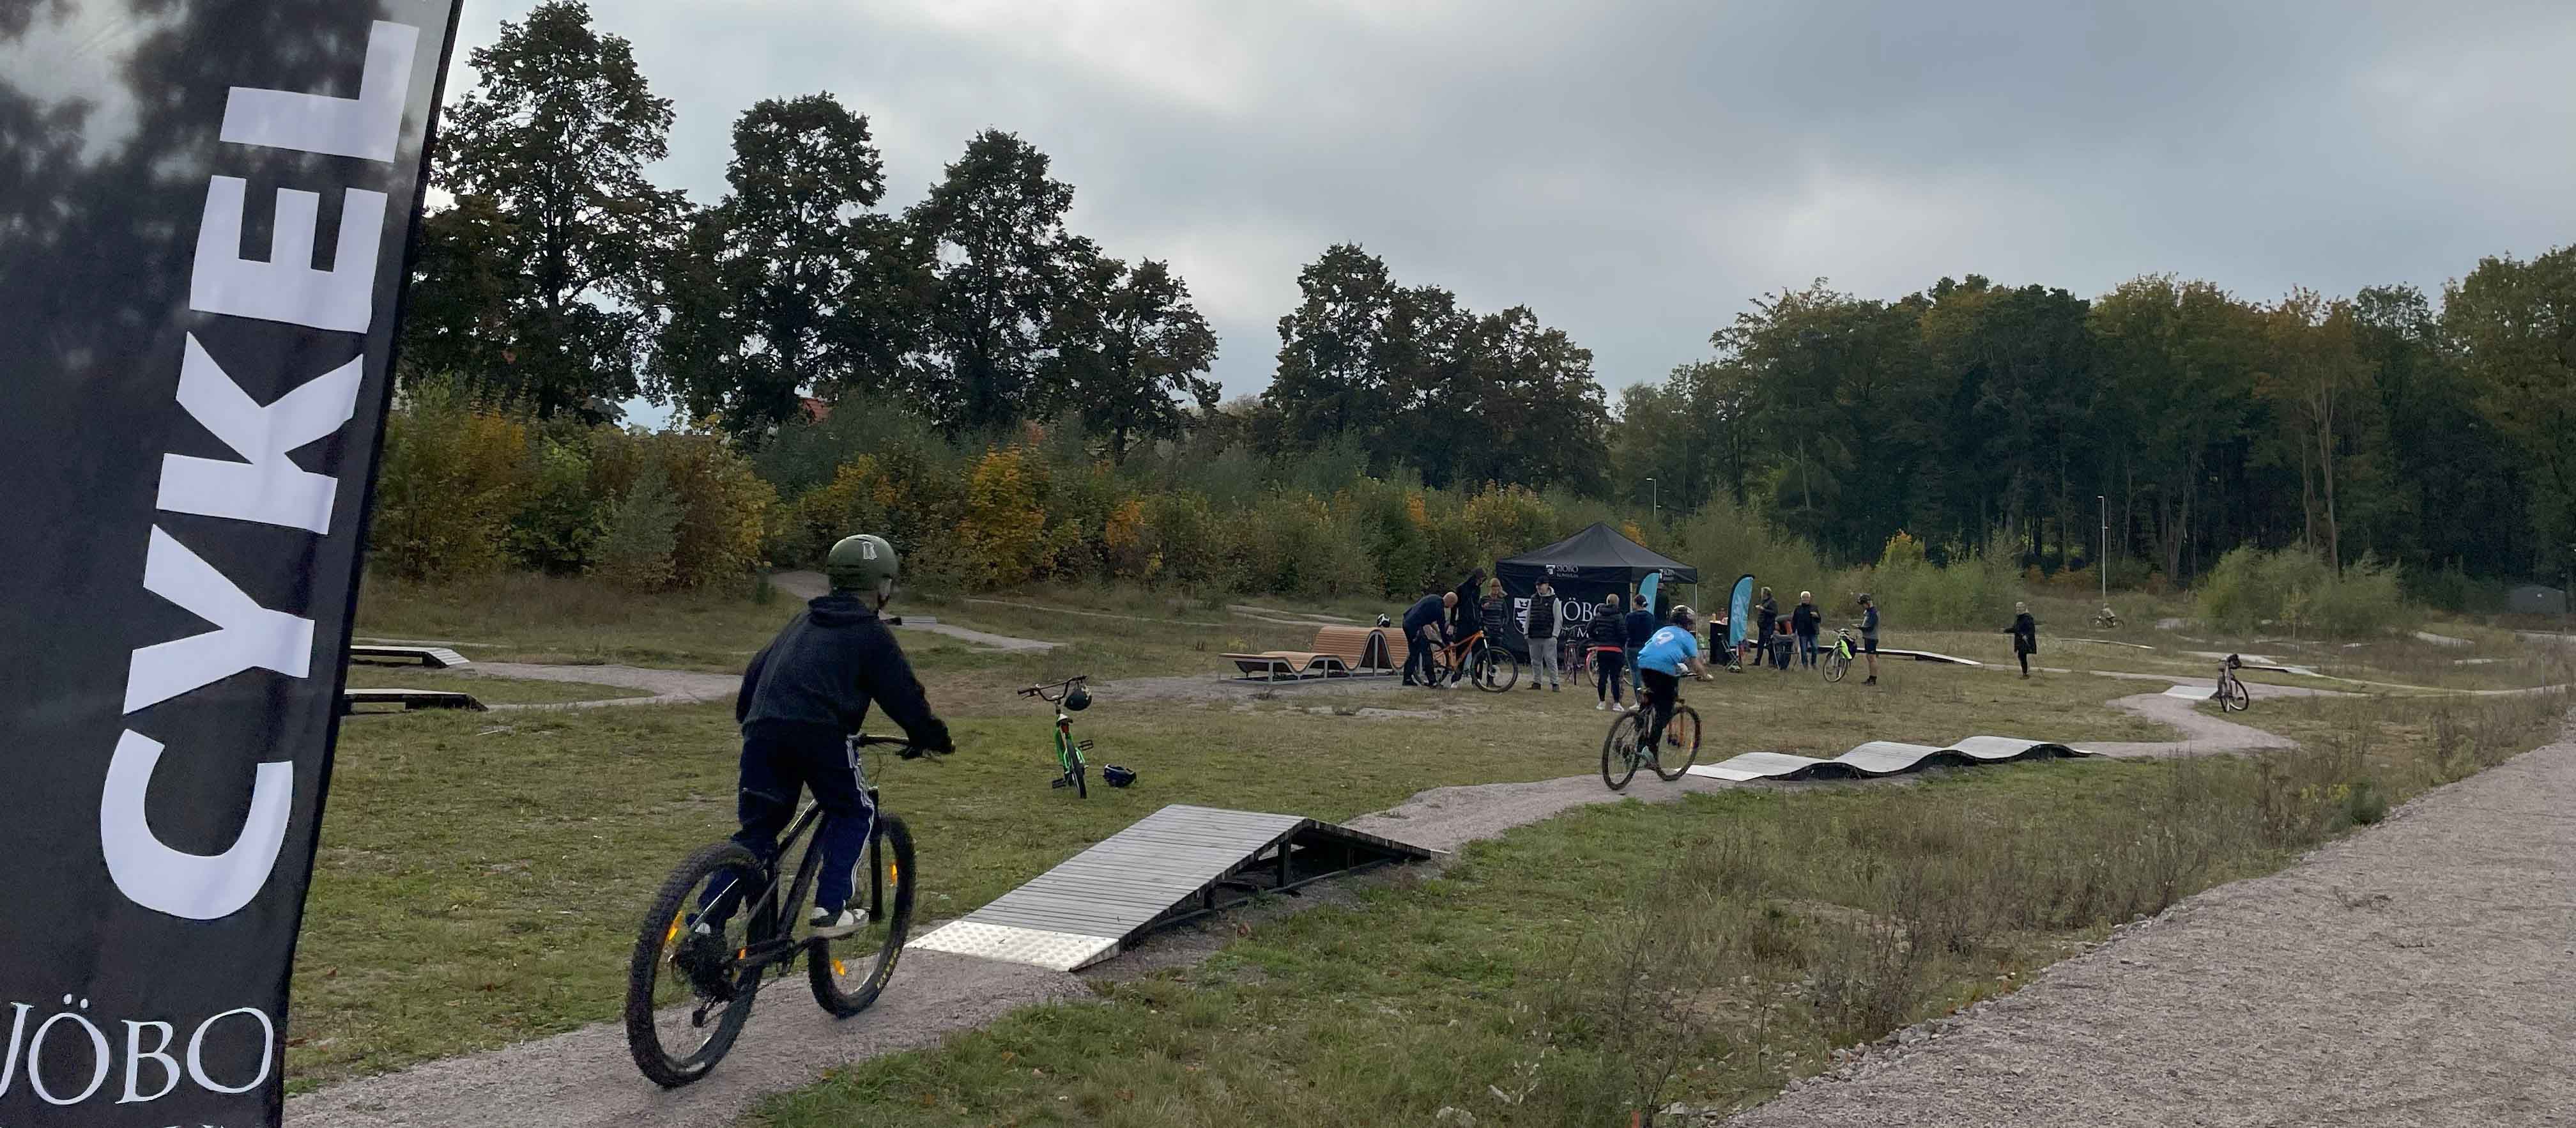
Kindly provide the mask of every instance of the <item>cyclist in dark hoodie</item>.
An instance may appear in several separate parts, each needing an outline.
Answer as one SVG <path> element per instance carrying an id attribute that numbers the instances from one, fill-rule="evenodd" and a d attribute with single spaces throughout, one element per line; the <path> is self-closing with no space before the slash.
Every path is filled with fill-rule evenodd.
<path id="1" fill-rule="evenodd" d="M 895 549 L 880 536 L 860 535 L 844 538 L 830 550 L 825 568 L 833 590 L 811 603 L 753 658 L 743 678 L 735 712 L 743 735 L 736 842 L 767 860 L 795 811 L 800 789 L 811 789 L 827 816 L 818 834 L 824 855 L 811 922 L 813 935 L 832 939 L 852 934 L 867 924 L 867 910 L 848 906 L 855 868 L 873 834 L 875 810 L 846 737 L 860 730 L 871 704 L 881 705 L 919 752 L 946 753 L 954 750 L 946 725 L 932 713 L 924 692 L 879 611 L 890 600 L 899 568 Z M 709 890 L 710 903 L 724 890 Z"/>
<path id="2" fill-rule="evenodd" d="M 1640 595 L 1631 599 L 1630 610 L 1625 617 L 1625 658 L 1634 698 L 1642 704 L 1644 700 L 1644 688 L 1641 669 L 1637 663 L 1640 652 L 1661 625 L 1658 616 Z"/>

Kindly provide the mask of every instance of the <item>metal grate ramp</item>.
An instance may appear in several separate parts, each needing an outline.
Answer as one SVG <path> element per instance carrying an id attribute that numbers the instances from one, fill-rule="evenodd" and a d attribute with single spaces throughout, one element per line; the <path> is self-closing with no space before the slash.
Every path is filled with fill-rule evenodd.
<path id="1" fill-rule="evenodd" d="M 1153 929 L 1237 905 L 1260 893 L 1281 891 L 1373 866 L 1429 858 L 1431 851 L 1305 817 L 1178 805 L 1167 806 L 968 915 L 912 941 L 909 946 L 1070 971 L 1113 955 Z"/>

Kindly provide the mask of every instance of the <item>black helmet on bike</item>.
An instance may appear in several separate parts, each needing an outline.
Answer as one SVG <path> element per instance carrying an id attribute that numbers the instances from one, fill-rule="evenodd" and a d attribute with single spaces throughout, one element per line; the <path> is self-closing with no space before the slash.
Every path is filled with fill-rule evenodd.
<path id="1" fill-rule="evenodd" d="M 1062 706 L 1069 712 L 1078 712 L 1086 709 L 1091 702 L 1091 698 L 1085 686 L 1077 685 L 1070 688 L 1062 699 Z"/>
<path id="2" fill-rule="evenodd" d="M 1102 768 L 1102 779 L 1113 787 L 1124 788 L 1136 781 L 1137 774 L 1131 770 L 1117 765 L 1107 765 Z"/>

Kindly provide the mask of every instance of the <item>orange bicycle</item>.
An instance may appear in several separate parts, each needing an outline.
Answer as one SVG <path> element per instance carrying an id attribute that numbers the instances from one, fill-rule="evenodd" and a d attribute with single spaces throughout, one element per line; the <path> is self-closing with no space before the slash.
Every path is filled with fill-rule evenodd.
<path id="1" fill-rule="evenodd" d="M 1473 682 L 1477 688 L 1490 692 L 1503 692 L 1514 688 L 1520 675 L 1520 660 L 1512 651 L 1494 642 L 1480 629 L 1455 643 L 1435 648 L 1431 653 L 1432 678 L 1435 685 L 1464 678 Z"/>

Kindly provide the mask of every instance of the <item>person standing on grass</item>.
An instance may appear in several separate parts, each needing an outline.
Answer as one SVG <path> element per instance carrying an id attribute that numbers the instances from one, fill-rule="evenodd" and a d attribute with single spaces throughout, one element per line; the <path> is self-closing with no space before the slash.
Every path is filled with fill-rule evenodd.
<path id="1" fill-rule="evenodd" d="M 2002 632 L 2012 636 L 2015 655 L 2020 665 L 2021 677 L 2026 680 L 2030 677 L 2029 657 L 2037 651 L 2036 624 L 2035 619 L 2030 613 L 2026 602 L 2017 602 L 2016 607 L 2016 618 L 2013 624 Z"/>
<path id="2" fill-rule="evenodd" d="M 1403 630 L 1409 646 L 1402 684 L 1439 688 L 1433 652 L 1441 643 L 1443 623 L 1447 608 L 1456 602 L 1455 593 L 1434 593 L 1423 596 L 1403 616 Z"/>
<path id="3" fill-rule="evenodd" d="M 1764 586 L 1759 589 L 1756 611 L 1758 630 L 1753 636 L 1757 640 L 1758 652 L 1758 661 L 1765 665 L 1773 664 L 1773 640 L 1776 633 L 1779 616 L 1777 604 L 1771 588 Z"/>
<path id="4" fill-rule="evenodd" d="M 1595 665 L 1597 698 L 1596 711 L 1615 707 L 1625 712 L 1624 688 L 1628 680 L 1626 671 L 1625 626 L 1621 597 L 1617 592 L 1609 593 L 1596 610 L 1592 628 L 1590 653 Z"/>
<path id="5" fill-rule="evenodd" d="M 1791 624 L 1797 639 L 1800 667 L 1813 668 L 1818 660 L 1818 640 L 1821 616 L 1813 601 L 1812 591 L 1801 591 L 1799 595 L 1800 602 L 1791 614 Z"/>
<path id="6" fill-rule="evenodd" d="M 1632 595 L 1629 613 L 1625 616 L 1624 659 L 1629 671 L 1632 698 L 1642 705 L 1644 689 L 1637 661 L 1638 654 L 1661 624 L 1643 597 Z"/>
<path id="7" fill-rule="evenodd" d="M 1540 689 L 1539 680 L 1543 675 L 1551 691 L 1561 691 L 1558 646 L 1558 609 L 1551 584 L 1542 579 L 1537 585 L 1530 605 L 1525 633 L 1535 666 L 1530 689 Z"/>
<path id="8" fill-rule="evenodd" d="M 1877 657 L 1879 646 L 1880 612 L 1869 593 L 1859 593 L 1856 598 L 1863 610 L 1863 619 L 1859 625 L 1862 632 L 1862 649 L 1867 657 L 1868 673 L 1863 685 L 1872 686 L 1877 684 Z"/>

